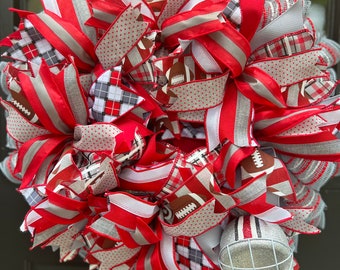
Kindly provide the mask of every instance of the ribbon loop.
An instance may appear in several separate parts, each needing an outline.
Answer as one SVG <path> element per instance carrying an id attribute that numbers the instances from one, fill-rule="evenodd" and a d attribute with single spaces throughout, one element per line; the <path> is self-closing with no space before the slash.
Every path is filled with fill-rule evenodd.
<path id="1" fill-rule="evenodd" d="M 130 6 L 121 13 L 98 43 L 97 44 L 95 50 L 100 62 L 105 70 L 113 67 L 119 65 L 123 58 L 137 42 L 139 42 L 146 32 L 148 27 L 148 23 L 139 20 L 140 13 L 138 9 Z M 131 32 L 127 33 L 125 25 L 128 25 Z"/>
<path id="2" fill-rule="evenodd" d="M 77 149 L 86 152 L 108 152 L 111 154 L 114 150 L 116 146 L 115 138 L 121 131 L 119 128 L 112 124 L 106 123 L 96 124 L 85 126 L 81 126 L 79 125 L 75 127 L 74 134 L 74 141 L 73 146 Z"/>

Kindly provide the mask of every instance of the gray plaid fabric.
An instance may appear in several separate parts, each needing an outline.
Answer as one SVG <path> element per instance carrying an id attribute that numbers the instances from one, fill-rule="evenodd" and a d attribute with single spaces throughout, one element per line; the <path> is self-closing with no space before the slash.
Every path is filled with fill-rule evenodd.
<path id="1" fill-rule="evenodd" d="M 66 60 L 65 59 L 64 56 L 47 41 L 28 20 L 24 20 L 24 28 L 20 30 L 21 39 L 17 41 L 18 40 L 12 40 L 13 46 L 9 48 L 2 56 L 13 58 L 15 60 L 25 62 L 30 62 L 38 64 L 44 59 L 48 66 L 54 66 L 59 64 Z"/>
<path id="2" fill-rule="evenodd" d="M 231 0 L 226 7 L 223 12 L 226 17 L 238 28 L 240 28 L 242 18 L 241 17 L 241 12 L 240 7 L 239 0 Z"/>

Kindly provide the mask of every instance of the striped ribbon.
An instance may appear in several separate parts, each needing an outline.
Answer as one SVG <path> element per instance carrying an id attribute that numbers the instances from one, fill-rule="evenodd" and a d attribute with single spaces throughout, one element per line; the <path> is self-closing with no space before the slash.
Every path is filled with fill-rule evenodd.
<path id="1" fill-rule="evenodd" d="M 73 182 L 66 182 L 57 185 L 53 190 L 47 189 L 48 198 L 44 199 L 29 210 L 26 216 L 22 230 L 28 229 L 33 234 L 34 232 L 34 242 L 33 246 L 40 245 L 49 241 L 66 229 L 69 225 L 73 226 L 79 222 L 83 222 L 88 219 L 91 213 L 88 207 L 87 201 L 80 201 L 78 195 L 83 192 L 85 188 L 83 183 L 79 181 Z M 74 194 L 75 198 L 69 197 L 64 194 Z"/>
<path id="2" fill-rule="evenodd" d="M 151 228 L 149 224 L 158 212 L 158 205 L 143 200 L 129 194 L 121 192 L 113 192 L 108 195 L 109 203 L 109 211 L 89 226 L 89 229 L 95 232 L 105 236 L 112 240 L 122 242 L 129 248 L 136 248 L 140 246 L 153 244 L 154 243 L 159 242 L 159 235 Z"/>
<path id="3" fill-rule="evenodd" d="M 94 45 L 96 42 L 96 32 L 94 28 L 88 26 L 86 23 L 91 16 L 91 11 L 87 1 L 72 0 L 67 2 L 60 0 L 43 0 L 42 2 L 44 10 L 47 11 L 47 10 L 57 15 L 74 26 L 80 31 L 84 33 L 92 42 Z"/>
<path id="4" fill-rule="evenodd" d="M 263 173 L 261 176 L 255 177 L 250 181 L 246 184 L 243 185 L 238 189 L 229 193 L 232 197 L 239 200 L 241 202 L 236 206 L 242 209 L 263 220 L 274 223 L 281 223 L 291 219 L 292 215 L 288 211 L 281 207 L 274 205 L 268 203 L 266 194 L 267 190 L 267 183 L 266 185 L 267 175 Z"/>
<path id="5" fill-rule="evenodd" d="M 231 84 L 229 88 L 226 91 L 222 104 L 207 110 L 205 117 L 205 123 L 207 127 L 207 140 L 210 151 L 227 140 L 240 147 L 246 146 L 253 147 L 258 144 L 255 140 L 252 133 L 252 124 L 254 111 L 252 102 L 239 91 L 237 89 L 235 85 Z"/>
<path id="6" fill-rule="evenodd" d="M 208 80 L 215 81 L 216 77 L 206 80 L 196 78 L 194 74 L 173 72 L 174 74 L 183 76 L 185 81 L 177 85 L 168 84 L 162 90 L 168 97 L 167 111 L 182 113 L 194 110 L 206 110 L 205 123 L 211 128 L 207 129 L 209 149 L 212 149 L 227 139 L 239 146 L 248 146 L 252 147 L 258 144 L 254 139 L 252 127 L 254 104 L 286 109 L 287 105 L 281 90 L 283 87 L 292 85 L 315 78 L 322 78 L 326 75 L 323 70 L 318 67 L 319 61 L 319 51 L 309 51 L 285 57 L 267 59 L 251 63 L 246 63 L 251 53 L 249 40 L 253 34 L 247 33 L 247 39 L 242 32 L 237 31 L 229 22 L 222 22 L 216 19 L 219 15 L 214 13 L 214 5 L 206 12 L 207 16 L 202 16 L 202 21 L 196 21 L 195 8 L 200 9 L 199 4 L 189 12 L 184 11 L 167 19 L 161 26 L 164 33 L 164 42 L 170 46 L 178 45 L 180 40 L 185 39 L 191 40 L 191 56 L 199 66 L 211 70 L 229 72 L 229 78 L 223 95 L 225 99 L 219 98 L 218 87 L 202 87 Z M 259 10 L 264 6 L 256 6 L 255 2 L 248 10 L 245 6 L 244 12 L 254 12 L 254 14 L 262 14 Z M 204 27 L 205 24 L 216 24 L 213 31 Z M 167 102 L 164 94 L 157 97 L 162 103 Z M 164 65 L 168 60 L 164 58 L 162 67 L 165 74 L 167 69 Z M 286 16 L 277 18 L 282 21 L 286 21 Z M 199 107 L 195 106 L 195 101 L 200 100 Z M 193 89 L 197 83 L 200 89 Z M 257 27 L 249 27 L 254 32 Z M 202 92 L 203 90 L 207 95 L 203 97 Z M 226 72 L 222 77 L 228 78 Z M 171 76 L 166 78 L 171 82 Z M 172 73 L 171 66 L 168 72 Z M 198 32 L 196 28 L 202 28 Z"/>
<path id="7" fill-rule="evenodd" d="M 74 63 L 69 65 L 57 74 L 53 74 L 46 64 L 43 62 L 37 73 L 33 76 L 23 73 L 19 73 L 19 77 L 20 83 L 25 85 L 22 90 L 26 96 L 30 96 L 30 103 L 33 109 L 36 113 L 42 125 L 50 131 L 59 134 L 69 134 L 76 124 L 81 124 L 83 125 L 87 123 L 88 113 L 87 103 L 85 99 L 82 87 L 77 79 L 78 72 Z"/>
<path id="8" fill-rule="evenodd" d="M 334 133 L 334 129 L 328 119 L 323 117 L 323 115 L 337 115 L 339 111 L 338 105 L 334 104 L 327 106 L 311 106 L 305 109 L 296 109 L 281 111 L 262 111 L 256 115 L 255 124 L 255 135 L 263 145 L 270 145 L 278 151 L 289 155 L 303 157 L 309 159 L 329 161 L 339 160 L 339 150 L 338 139 Z M 313 127 L 307 124 L 313 122 Z M 330 128 L 322 128 L 329 126 L 330 124 Z M 303 129 L 300 127 L 309 127 Z"/>
<path id="9" fill-rule="evenodd" d="M 233 189 L 235 185 L 236 174 L 237 168 L 242 160 L 243 160 L 252 154 L 254 150 L 253 148 L 245 147 L 239 147 L 235 145 L 230 142 L 226 142 L 223 146 L 217 159 L 214 163 L 214 167 L 216 171 L 220 172 L 223 176 L 223 178 L 228 184 Z"/>

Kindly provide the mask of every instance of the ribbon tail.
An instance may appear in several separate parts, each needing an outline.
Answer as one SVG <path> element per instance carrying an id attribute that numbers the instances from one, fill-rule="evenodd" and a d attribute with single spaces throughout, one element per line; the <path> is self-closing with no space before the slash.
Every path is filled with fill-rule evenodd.
<path id="1" fill-rule="evenodd" d="M 34 183 L 33 182 L 38 172 L 42 167 L 45 171 L 45 177 L 47 174 L 48 167 L 42 166 L 46 160 L 52 161 L 51 158 L 55 158 L 60 148 L 60 146 L 64 146 L 68 138 L 62 137 L 54 137 L 48 136 L 41 136 L 27 142 L 19 149 L 18 156 L 18 162 L 14 172 L 22 174 L 22 183 L 19 189 L 23 189 Z"/>
<path id="2" fill-rule="evenodd" d="M 283 99 L 280 87 L 276 81 L 270 76 L 261 70 L 257 68 L 251 67 L 247 67 L 241 75 L 240 78 L 235 79 L 235 83 L 239 91 L 243 93 L 247 97 L 255 103 L 272 107 L 285 108 L 286 106 L 284 99 Z"/>

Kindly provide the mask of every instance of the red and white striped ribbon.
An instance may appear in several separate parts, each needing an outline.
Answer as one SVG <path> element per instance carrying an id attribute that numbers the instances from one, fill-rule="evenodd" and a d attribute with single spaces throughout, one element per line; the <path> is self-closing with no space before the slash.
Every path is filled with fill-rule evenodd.
<path id="1" fill-rule="evenodd" d="M 74 107 L 75 112 L 80 111 L 77 115 L 77 119 L 83 123 L 84 123 L 87 115 L 85 101 L 81 93 L 82 89 L 79 85 L 77 81 L 68 81 L 67 76 L 69 72 L 73 73 L 76 71 L 70 67 L 57 75 L 53 74 L 48 67 L 43 62 L 35 77 L 29 76 L 23 73 L 19 73 L 19 78 L 22 85 L 26 85 L 22 89 L 26 96 L 30 96 L 30 104 L 37 115 L 39 120 L 46 129 L 56 134 L 71 134 L 75 125 L 77 124 L 73 111 Z M 81 113 L 85 113 L 85 115 L 80 115 Z"/>
<path id="2" fill-rule="evenodd" d="M 158 205 L 143 200 L 130 194 L 121 192 L 113 192 L 108 195 L 109 202 L 110 204 L 108 212 L 91 224 L 89 228 L 100 235 L 104 235 L 110 239 L 121 242 L 130 248 L 136 248 L 143 245 L 147 245 L 155 243 L 159 241 L 159 237 L 155 231 L 151 228 L 149 224 L 154 218 L 158 212 Z M 110 225 L 110 230 L 107 226 Z M 106 229 L 102 227 L 106 226 Z"/>
<path id="3" fill-rule="evenodd" d="M 183 221 L 175 224 L 169 224 L 163 220 L 162 216 L 158 217 L 165 232 L 170 235 L 175 236 L 183 235 L 188 236 L 196 236 L 218 225 L 229 213 L 229 209 L 236 205 L 237 202 L 227 194 L 221 192 L 215 185 L 212 170 L 208 165 L 191 176 L 177 189 L 166 197 L 164 199 L 169 202 L 173 201 L 173 200 L 189 193 L 196 193 L 206 197 L 206 199 L 204 204 L 196 210 L 185 217 Z M 198 219 L 207 221 L 206 222 L 199 224 L 195 221 Z"/>
<path id="4" fill-rule="evenodd" d="M 265 173 L 254 178 L 246 184 L 242 185 L 242 186 L 229 194 L 233 197 L 241 202 L 236 206 L 259 218 L 266 221 L 274 223 L 279 223 L 284 222 L 288 220 L 292 217 L 290 213 L 285 209 L 275 205 L 269 204 L 266 200 L 267 185 L 266 184 L 267 176 Z M 256 195 L 254 191 L 255 191 L 256 189 Z"/>
<path id="5" fill-rule="evenodd" d="M 223 9 L 224 3 L 215 4 L 210 1 L 205 1 L 204 6 L 206 8 L 197 8 L 195 7 L 189 11 L 183 12 L 169 18 L 165 20 L 162 24 L 162 35 L 164 39 L 165 46 L 168 47 L 173 48 L 179 45 L 179 39 L 186 40 L 193 39 L 199 36 L 214 32 L 218 30 L 224 28 L 222 24 L 219 17 Z"/>
<path id="6" fill-rule="evenodd" d="M 61 0 L 43 0 L 42 3 L 45 11 L 49 11 L 59 16 L 65 20 L 69 22 L 74 26 L 80 31 L 86 34 L 87 37 L 91 40 L 94 45 L 96 41 L 96 33 L 94 28 L 87 26 L 86 22 L 91 16 L 90 7 L 88 1 L 70 1 L 66 2 Z"/>
<path id="7" fill-rule="evenodd" d="M 252 124 L 254 111 L 252 102 L 241 93 L 232 83 L 226 90 L 223 103 L 213 108 L 207 110 L 205 117 L 206 133 L 209 150 L 213 149 L 220 144 L 225 142 L 227 140 L 238 146 L 248 146 L 252 147 L 257 145 L 252 133 Z"/>
<path id="8" fill-rule="evenodd" d="M 272 112 L 264 111 L 258 114 L 255 120 L 255 131 L 256 137 L 261 143 L 261 145 L 270 145 L 278 151 L 289 155 L 303 157 L 308 159 L 325 160 L 333 161 L 339 159 L 339 146 L 337 137 L 333 133 L 333 129 L 323 129 L 322 127 L 327 125 L 327 119 L 325 120 L 322 116 L 323 113 L 337 113 L 339 109 L 335 106 L 323 107 L 325 106 L 314 106 L 305 109 L 293 110 L 285 110 L 285 112 L 273 111 Z M 312 127 L 308 124 L 313 122 Z M 263 118 L 264 114 L 267 117 Z"/>
<path id="9" fill-rule="evenodd" d="M 223 181 L 227 183 L 231 188 L 235 188 L 236 178 L 236 172 L 237 168 L 242 160 L 251 155 L 255 150 L 251 147 L 239 147 L 235 145 L 230 142 L 226 142 L 223 146 L 217 159 L 214 163 L 214 169 L 219 172 L 222 176 Z"/>

